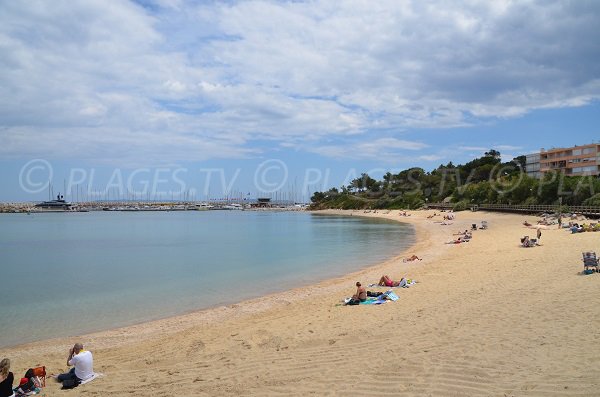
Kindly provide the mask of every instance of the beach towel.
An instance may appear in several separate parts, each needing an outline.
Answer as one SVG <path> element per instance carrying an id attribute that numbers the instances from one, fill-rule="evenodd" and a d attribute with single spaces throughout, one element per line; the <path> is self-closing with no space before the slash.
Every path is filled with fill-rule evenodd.
<path id="1" fill-rule="evenodd" d="M 366 298 L 368 299 L 364 302 L 359 303 L 362 305 L 378 305 L 388 302 L 385 300 L 381 300 L 377 298 Z"/>
<path id="2" fill-rule="evenodd" d="M 392 290 L 388 290 L 381 296 L 387 296 L 387 298 L 393 301 L 397 301 L 399 298 Z"/>
<path id="3" fill-rule="evenodd" d="M 101 373 L 94 373 L 91 377 L 87 379 L 80 382 L 80 386 L 88 383 L 92 381 L 97 378 L 105 376 Z"/>
<path id="4" fill-rule="evenodd" d="M 20 392 L 17 390 L 13 390 L 14 392 L 13 396 L 16 397 L 24 397 L 29 396 L 36 395 L 40 394 L 42 389 L 37 388 L 37 389 L 27 392 Z"/>
<path id="5" fill-rule="evenodd" d="M 373 297 L 368 297 L 366 301 L 358 303 L 360 304 L 358 305 L 379 305 L 387 302 L 387 300 L 375 298 Z M 351 298 L 346 298 L 344 301 L 344 305 L 347 305 Z M 385 295 L 381 295 L 382 298 Z"/>

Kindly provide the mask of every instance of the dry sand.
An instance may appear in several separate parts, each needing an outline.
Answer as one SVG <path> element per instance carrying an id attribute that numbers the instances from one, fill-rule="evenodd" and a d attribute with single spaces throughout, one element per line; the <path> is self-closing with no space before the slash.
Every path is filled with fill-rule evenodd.
<path id="1" fill-rule="evenodd" d="M 385 217 L 411 223 L 417 228 L 418 242 L 403 255 L 360 272 L 312 286 L 233 305 L 144 324 L 77 337 L 44 341 L 0 350 L 0 357 L 10 357 L 18 377 L 29 367 L 43 363 L 52 373 L 65 369 L 66 352 L 73 343 L 80 340 L 94 353 L 95 369 L 107 376 L 73 390 L 59 392 L 59 385 L 51 381 L 44 391 L 46 395 L 121 396 L 325 395 L 462 396 L 600 396 L 600 273 L 582 277 L 581 251 L 600 250 L 600 233 L 574 234 L 552 228 L 543 231 L 542 247 L 519 248 L 519 237 L 536 232 L 521 226 L 524 216 L 477 212 L 461 212 L 449 227 L 425 218 L 435 211 L 414 211 L 406 218 L 393 211 L 388 214 L 353 214 Z M 402 276 L 419 280 L 417 286 L 396 290 L 401 300 L 379 306 L 338 306 L 341 299 L 354 293 L 354 282 L 375 283 L 384 272 L 397 280 Z M 471 242 L 458 245 L 445 245 L 452 234 L 484 219 L 489 222 L 489 230 L 477 230 Z M 403 257 L 415 253 L 425 260 L 402 264 Z"/>

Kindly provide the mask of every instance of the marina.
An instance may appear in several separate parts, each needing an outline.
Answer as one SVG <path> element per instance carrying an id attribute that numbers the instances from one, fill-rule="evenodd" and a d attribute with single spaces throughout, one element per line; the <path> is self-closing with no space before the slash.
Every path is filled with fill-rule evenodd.
<path id="1" fill-rule="evenodd" d="M 181 201 L 108 201 L 76 202 L 68 202 L 59 194 L 56 199 L 37 203 L 22 202 L 18 203 L 0 203 L 0 213 L 32 213 L 55 212 L 78 212 L 101 211 L 125 211 L 129 212 L 144 211 L 196 211 L 219 210 L 262 210 L 285 211 L 301 211 L 307 208 L 309 204 L 284 201 L 270 201 L 270 199 L 244 200 L 232 201 L 233 200 L 207 202 Z"/>

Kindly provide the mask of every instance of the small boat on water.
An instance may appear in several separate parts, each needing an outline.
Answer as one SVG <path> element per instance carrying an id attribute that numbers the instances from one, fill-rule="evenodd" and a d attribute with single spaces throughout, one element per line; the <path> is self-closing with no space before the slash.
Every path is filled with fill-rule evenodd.
<path id="1" fill-rule="evenodd" d="M 222 209 L 229 210 L 243 210 L 243 206 L 241 204 L 233 203 L 231 204 L 229 204 L 222 206 Z"/>
<path id="2" fill-rule="evenodd" d="M 203 211 L 208 210 L 212 210 L 216 208 L 212 205 L 207 203 L 201 203 L 197 205 L 196 206 L 196 210 Z"/>

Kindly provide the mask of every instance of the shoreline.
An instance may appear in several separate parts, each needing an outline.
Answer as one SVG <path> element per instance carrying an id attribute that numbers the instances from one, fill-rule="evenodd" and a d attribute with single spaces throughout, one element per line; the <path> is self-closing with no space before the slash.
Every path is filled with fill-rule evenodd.
<path id="1" fill-rule="evenodd" d="M 293 395 L 319 394 L 400 395 L 505 395 L 531 396 L 560 395 L 594 395 L 598 384 L 591 369 L 599 364 L 600 348 L 596 342 L 600 337 L 592 319 L 600 318 L 599 275 L 581 276 L 581 250 L 600 250 L 596 235 L 589 233 L 571 235 L 559 229 L 544 229 L 541 247 L 519 248 L 518 237 L 532 232 L 520 226 L 522 215 L 460 212 L 451 226 L 441 226 L 425 218 L 436 211 L 410 211 L 412 217 L 398 217 L 398 212 L 354 215 L 383 217 L 414 224 L 416 243 L 396 257 L 371 267 L 315 284 L 223 307 L 78 337 L 47 340 L 0 350 L 0 355 L 11 357 L 15 374 L 37 364 L 46 365 L 50 373 L 64 369 L 64 352 L 77 339 L 94 352 L 96 369 L 107 376 L 84 387 L 86 394 L 102 396 L 110 392 L 119 395 Z M 419 284 L 399 291 L 400 300 L 377 307 L 370 306 L 338 307 L 341 298 L 352 294 L 357 279 L 366 285 L 376 282 L 382 273 L 416 279 Z M 484 219 L 489 221 L 489 230 L 474 232 L 474 239 L 466 244 L 443 244 L 452 234 Z M 424 257 L 424 261 L 401 263 L 405 253 Z M 59 389 L 51 381 L 47 391 Z M 332 210 L 335 215 L 351 212 Z M 385 365 L 370 365 L 374 360 Z"/>
<path id="2" fill-rule="evenodd" d="M 207 307 L 190 309 L 176 314 L 168 314 L 150 319 L 119 326 L 100 327 L 96 329 L 73 335 L 64 335 L 5 346 L 0 346 L 0 352 L 11 349 L 27 349 L 29 345 L 46 344 L 46 342 L 61 342 L 67 339 L 110 336 L 112 339 L 114 333 L 120 336 L 126 334 L 139 332 L 139 329 L 152 328 L 161 329 L 167 327 L 170 321 L 180 324 L 188 322 L 202 321 L 204 316 L 207 324 L 227 318 L 235 311 L 228 309 L 237 309 L 241 306 L 241 314 L 258 312 L 269 309 L 268 305 L 262 303 L 266 300 L 273 300 L 276 304 L 278 300 L 290 302 L 300 299 L 296 296 L 298 291 L 314 288 L 321 290 L 333 280 L 344 279 L 353 274 L 362 272 L 376 266 L 381 265 L 398 258 L 406 249 L 399 251 L 395 250 L 383 261 L 368 263 L 363 263 L 359 269 L 350 273 L 345 273 L 338 276 L 304 276 L 300 285 L 295 287 L 258 293 L 254 296 L 237 300 L 232 300 L 228 303 L 216 303 Z M 321 215 L 347 216 L 349 214 L 341 214 L 333 211 L 317 211 L 312 214 Z M 418 241 L 417 229 L 411 224 L 413 232 L 411 236 L 412 242 L 408 249 Z M 402 224 L 402 220 L 394 219 L 390 221 L 398 221 Z M 195 319 L 187 318 L 189 316 Z"/>

